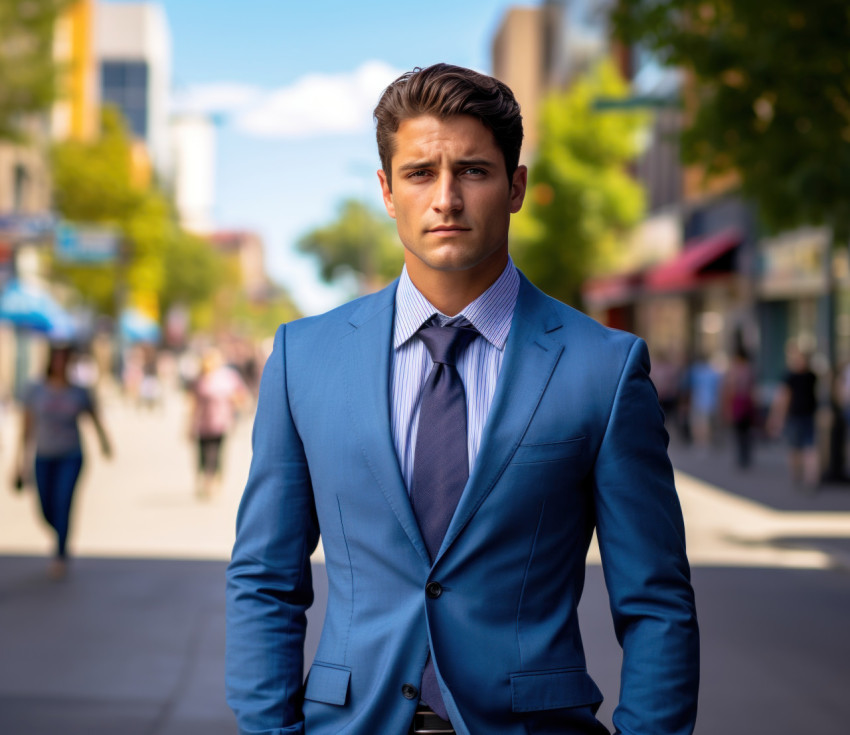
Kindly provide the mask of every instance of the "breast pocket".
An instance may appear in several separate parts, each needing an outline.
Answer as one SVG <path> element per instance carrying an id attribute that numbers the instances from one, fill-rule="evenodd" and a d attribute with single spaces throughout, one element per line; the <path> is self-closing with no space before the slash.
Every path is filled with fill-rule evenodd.
<path id="1" fill-rule="evenodd" d="M 517 449 L 512 460 L 512 464 L 531 464 L 553 462 L 580 456 L 584 451 L 586 444 L 586 436 L 580 436 L 563 441 L 540 443 L 523 443 Z"/>

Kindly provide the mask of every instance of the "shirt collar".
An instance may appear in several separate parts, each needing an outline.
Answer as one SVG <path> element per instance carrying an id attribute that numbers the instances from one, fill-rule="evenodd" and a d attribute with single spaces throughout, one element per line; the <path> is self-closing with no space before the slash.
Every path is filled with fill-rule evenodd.
<path id="1" fill-rule="evenodd" d="M 519 289 L 519 274 L 511 258 L 497 280 L 483 293 L 461 311 L 454 319 L 464 317 L 492 344 L 499 350 L 503 350 L 508 336 Z M 404 266 L 400 277 L 395 300 L 394 349 L 398 349 L 416 333 L 425 321 L 437 314 L 445 322 L 450 319 L 442 314 L 425 298 L 412 282 Z"/>

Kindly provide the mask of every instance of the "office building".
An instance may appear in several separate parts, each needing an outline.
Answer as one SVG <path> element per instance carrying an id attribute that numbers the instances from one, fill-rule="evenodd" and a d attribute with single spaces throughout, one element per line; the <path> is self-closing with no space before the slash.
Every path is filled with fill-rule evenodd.
<path id="1" fill-rule="evenodd" d="M 113 104 L 121 110 L 135 138 L 145 142 L 154 169 L 164 181 L 171 179 L 171 141 L 169 128 L 171 73 L 171 40 L 165 13 L 161 5 L 154 3 L 123 3 L 105 2 L 98 5 L 96 15 L 96 49 L 100 74 L 100 93 L 102 104 Z"/>
<path id="2" fill-rule="evenodd" d="M 215 153 L 216 135 L 214 123 L 208 115 L 184 113 L 172 119 L 173 148 L 173 191 L 181 226 L 186 230 L 200 234 L 208 233 L 214 229 L 215 175 Z"/>

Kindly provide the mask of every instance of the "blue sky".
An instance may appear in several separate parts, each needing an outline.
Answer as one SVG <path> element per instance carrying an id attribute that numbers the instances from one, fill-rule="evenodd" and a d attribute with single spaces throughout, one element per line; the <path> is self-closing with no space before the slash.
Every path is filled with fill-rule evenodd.
<path id="1" fill-rule="evenodd" d="M 507 8 L 520 3 L 503 0 L 431 0 L 419 3 L 387 2 L 380 0 L 291 2 L 287 0 L 205 0 L 162 0 L 172 35 L 173 77 L 176 96 L 183 108 L 223 112 L 217 143 L 215 220 L 218 227 L 256 229 L 265 239 L 269 275 L 290 290 L 305 313 L 315 313 L 336 305 L 344 297 L 339 289 L 328 289 L 319 283 L 311 263 L 293 251 L 299 234 L 330 219 L 343 197 L 360 196 L 381 204 L 375 172 L 379 166 L 370 114 L 381 89 L 399 73 L 443 60 L 489 72 L 491 39 Z"/>

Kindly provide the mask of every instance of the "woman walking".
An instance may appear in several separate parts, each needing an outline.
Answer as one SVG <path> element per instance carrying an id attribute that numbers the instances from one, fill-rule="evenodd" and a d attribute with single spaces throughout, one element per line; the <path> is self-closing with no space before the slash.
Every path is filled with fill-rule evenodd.
<path id="1" fill-rule="evenodd" d="M 192 404 L 189 430 L 190 438 L 198 442 L 198 477 L 196 489 L 197 498 L 208 500 L 219 487 L 221 476 L 221 457 L 224 439 L 234 425 L 238 410 L 246 404 L 249 391 L 236 370 L 224 364 L 220 352 L 215 349 L 209 349 L 202 358 L 200 374 L 191 392 Z"/>
<path id="2" fill-rule="evenodd" d="M 756 387 L 755 373 L 748 355 L 744 348 L 738 348 L 725 377 L 723 389 L 724 413 L 728 423 L 734 430 L 737 466 L 742 469 L 750 467 L 752 456 L 753 431 L 757 418 Z"/>
<path id="3" fill-rule="evenodd" d="M 49 571 L 52 577 L 58 579 L 65 576 L 67 569 L 67 545 L 73 496 L 83 463 L 83 456 L 78 421 L 80 416 L 86 415 L 93 421 L 104 456 L 111 457 L 111 445 L 101 422 L 91 393 L 84 388 L 70 384 L 67 371 L 73 351 L 67 346 L 52 346 L 49 353 L 48 364 L 44 381 L 31 385 L 25 395 L 21 446 L 18 469 L 18 478 L 29 477 L 30 461 L 34 454 L 34 474 L 43 516 L 56 535 L 56 552 Z"/>

